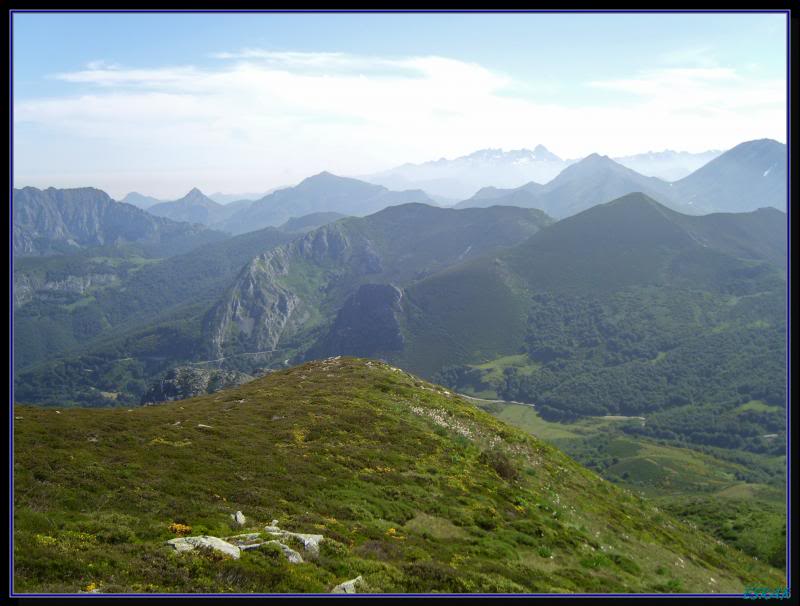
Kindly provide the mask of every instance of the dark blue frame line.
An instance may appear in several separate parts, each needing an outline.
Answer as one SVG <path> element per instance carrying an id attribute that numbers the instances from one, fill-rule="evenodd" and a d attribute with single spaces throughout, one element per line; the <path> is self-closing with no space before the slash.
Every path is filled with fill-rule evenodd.
<path id="1" fill-rule="evenodd" d="M 786 575 L 788 588 L 791 588 L 791 490 L 791 383 L 790 379 L 791 365 L 791 327 L 790 320 L 791 300 L 791 165 L 791 34 L 791 11 L 788 11 L 786 44 L 787 60 L 787 164 L 790 168 L 787 172 L 787 312 L 787 382 L 786 386 L 787 450 L 787 536 L 786 559 L 787 570 Z"/>
<path id="2" fill-rule="evenodd" d="M 366 14 L 408 14 L 409 13 L 505 14 L 505 13 L 537 14 L 567 13 L 567 14 L 786 14 L 786 57 L 787 57 L 787 163 L 790 169 L 787 173 L 787 400 L 786 401 L 787 438 L 787 545 L 786 545 L 786 582 L 791 590 L 791 9 L 688 9 L 626 10 L 626 9 L 593 10 L 593 9 L 554 10 L 554 9 L 413 9 L 413 10 L 376 10 L 376 9 L 9 9 L 9 309 L 13 310 L 13 17 L 15 13 L 66 13 L 130 14 L 131 13 L 217 14 L 217 13 Z M 604 593 L 547 594 L 547 593 L 531 593 L 531 594 L 217 594 L 154 593 L 154 594 L 18 594 L 13 591 L 13 311 L 9 317 L 9 597 L 189 597 L 247 598 L 248 597 L 526 597 L 570 598 L 570 597 L 620 597 L 620 598 L 656 597 L 656 598 L 711 597 L 712 598 L 741 597 L 741 594 L 630 594 L 630 593 L 604 594 Z"/>
<path id="3" fill-rule="evenodd" d="M 9 203 L 8 207 L 9 229 L 9 352 L 10 375 L 9 380 L 9 421 L 8 426 L 9 438 L 8 442 L 10 467 L 9 472 L 9 581 L 10 595 L 15 595 L 13 589 L 14 576 L 13 559 L 13 512 L 14 492 L 13 471 L 14 467 L 13 454 L 13 433 L 14 411 L 13 382 L 14 372 L 13 349 L 13 220 L 13 143 L 14 136 L 13 125 L 13 63 L 12 59 L 13 45 L 13 11 L 9 11 L 9 29 L 8 34 L 9 56 L 9 96 L 8 100 L 9 114 Z"/>

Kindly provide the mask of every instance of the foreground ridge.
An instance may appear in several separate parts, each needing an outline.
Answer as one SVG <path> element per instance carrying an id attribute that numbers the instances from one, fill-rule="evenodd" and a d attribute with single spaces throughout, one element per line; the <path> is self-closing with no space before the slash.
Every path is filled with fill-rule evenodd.
<path id="1" fill-rule="evenodd" d="M 558 450 L 484 413 L 457 395 L 395 367 L 373 360 L 339 357 L 315 361 L 274 373 L 231 390 L 187 400 L 130 410 L 42 409 L 18 405 L 15 410 L 15 589 L 19 592 L 116 592 L 280 593 L 381 592 L 521 593 L 650 592 L 739 593 L 753 581 L 783 584 L 782 574 L 675 519 L 581 467 Z M 238 559 L 201 548 L 178 553 L 164 542 L 185 543 L 214 537 L 238 550 Z M 230 515 L 246 511 L 244 529 Z M 257 520 L 273 520 L 262 531 Z"/>

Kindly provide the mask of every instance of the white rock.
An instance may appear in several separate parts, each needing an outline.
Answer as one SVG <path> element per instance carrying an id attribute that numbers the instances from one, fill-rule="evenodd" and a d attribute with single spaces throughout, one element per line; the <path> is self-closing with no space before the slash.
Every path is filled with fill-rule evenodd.
<path id="1" fill-rule="evenodd" d="M 353 594 L 357 593 L 356 586 L 363 583 L 363 579 L 360 575 L 353 579 L 340 584 L 333 588 L 332 593 L 342 593 Z"/>
<path id="2" fill-rule="evenodd" d="M 296 551 L 292 549 L 286 545 L 276 540 L 272 540 L 265 543 L 266 544 L 275 544 L 279 546 L 283 552 L 289 562 L 294 564 L 303 563 L 303 559 L 301 555 Z"/>
<path id="3" fill-rule="evenodd" d="M 236 546 L 229 543 L 217 537 L 203 535 L 202 536 L 175 538 L 166 542 L 177 551 L 182 552 L 191 551 L 195 549 L 211 549 L 225 554 L 235 559 L 240 559 L 240 549 Z"/>
<path id="4" fill-rule="evenodd" d="M 314 556 L 319 555 L 319 543 L 324 539 L 324 535 L 313 534 L 296 533 L 280 529 L 275 524 L 265 527 L 265 532 L 282 537 L 294 537 L 303 542 L 304 549 Z"/>
<path id="5" fill-rule="evenodd" d="M 198 424 L 197 427 L 200 428 L 211 428 L 213 427 L 208 425 L 202 424 Z"/>
<path id="6" fill-rule="evenodd" d="M 235 525 L 241 527 L 245 525 L 246 521 L 245 517 L 241 511 L 237 511 L 236 513 L 230 515 Z"/>

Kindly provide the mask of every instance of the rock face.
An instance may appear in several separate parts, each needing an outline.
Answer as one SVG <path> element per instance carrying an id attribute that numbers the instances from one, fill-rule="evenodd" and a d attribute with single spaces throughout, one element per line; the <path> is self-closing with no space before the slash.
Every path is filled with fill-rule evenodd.
<path id="1" fill-rule="evenodd" d="M 331 593 L 342 593 L 353 594 L 357 593 L 357 586 L 363 584 L 363 579 L 361 575 L 351 580 L 345 582 L 334 587 Z"/>
<path id="2" fill-rule="evenodd" d="M 301 303 L 300 298 L 290 290 L 280 284 L 280 277 L 286 275 L 288 261 L 286 249 L 280 248 L 274 251 L 258 256 L 245 267 L 224 299 L 210 312 L 206 327 L 209 337 L 211 350 L 209 355 L 214 358 L 223 357 L 227 344 L 232 341 L 252 352 L 267 352 L 273 350 L 284 332 L 290 328 L 294 313 Z"/>
<path id="3" fill-rule="evenodd" d="M 402 350 L 404 342 L 398 318 L 401 309 L 402 291 L 395 286 L 388 284 L 364 284 L 345 301 L 328 333 L 306 356 L 310 359 L 324 357 L 336 354 L 369 357 L 380 357 L 382 353 Z"/>
<path id="4" fill-rule="evenodd" d="M 16 256 L 57 254 L 75 251 L 86 247 L 132 243 L 140 243 L 156 249 L 161 253 L 175 254 L 204 243 L 225 238 L 224 234 L 209 230 L 203 226 L 177 222 L 154 216 L 132 205 L 114 201 L 103 191 L 92 188 L 60 189 L 50 188 L 43 190 L 31 187 L 13 190 L 13 251 Z"/>
<path id="5" fill-rule="evenodd" d="M 216 537 L 203 535 L 201 536 L 176 538 L 166 542 L 170 545 L 178 552 L 185 552 L 197 549 L 210 549 L 236 559 L 240 559 L 240 549 L 236 546 Z"/>
<path id="6" fill-rule="evenodd" d="M 48 280 L 35 275 L 26 274 L 21 272 L 14 272 L 14 306 L 18 307 L 34 299 L 46 298 L 52 293 L 65 293 L 84 294 L 91 288 L 100 288 L 114 285 L 120 282 L 118 275 L 111 274 L 68 275 L 56 280 Z"/>
<path id="7" fill-rule="evenodd" d="M 487 254 L 525 240 L 541 228 L 551 223 L 551 219 L 538 210 L 503 207 L 457 211 L 418 204 L 406 204 L 389 208 L 364 218 L 348 218 L 329 224 L 254 259 L 244 267 L 235 281 L 205 318 L 204 337 L 210 359 L 246 354 L 248 361 L 269 364 L 298 356 L 298 348 L 304 353 L 324 336 L 329 326 L 337 323 L 328 343 L 319 343 L 325 355 L 345 352 L 333 349 L 339 346 L 353 347 L 352 353 L 402 350 L 403 344 L 395 314 L 398 309 L 400 292 L 395 284 L 403 287 L 432 273 L 470 258 Z"/>
<path id="8" fill-rule="evenodd" d="M 193 367 L 177 367 L 172 369 L 161 379 L 153 383 L 141 400 L 142 404 L 147 404 L 184 399 L 201 395 L 212 393 L 221 389 L 232 387 L 251 381 L 255 378 L 242 372 L 216 369 L 205 369 Z"/>
<path id="9" fill-rule="evenodd" d="M 365 275 L 381 272 L 381 260 L 369 240 L 349 233 L 341 224 L 333 224 L 311 232 L 301 239 L 257 257 L 243 269 L 233 286 L 207 316 L 206 331 L 212 358 L 220 358 L 233 351 L 268 354 L 275 351 L 281 341 L 289 338 L 317 314 L 320 300 L 325 295 L 318 290 L 304 288 L 316 280 L 322 269 L 330 280 L 343 273 Z"/>

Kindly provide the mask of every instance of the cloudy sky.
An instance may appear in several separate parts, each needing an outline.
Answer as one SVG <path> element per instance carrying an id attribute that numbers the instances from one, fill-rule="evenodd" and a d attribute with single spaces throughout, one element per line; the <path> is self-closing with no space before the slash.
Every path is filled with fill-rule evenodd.
<path id="1" fill-rule="evenodd" d="M 14 186 L 96 186 L 119 198 L 131 191 L 175 199 L 196 185 L 206 192 L 257 192 L 293 183 L 322 170 L 357 177 L 404 163 L 464 155 L 483 148 L 520 149 L 542 144 L 563 158 L 577 158 L 596 152 L 613 156 L 667 149 L 694 151 L 725 149 L 743 141 L 766 137 L 786 142 L 786 16 L 782 14 L 139 14 L 13 14 Z"/>

